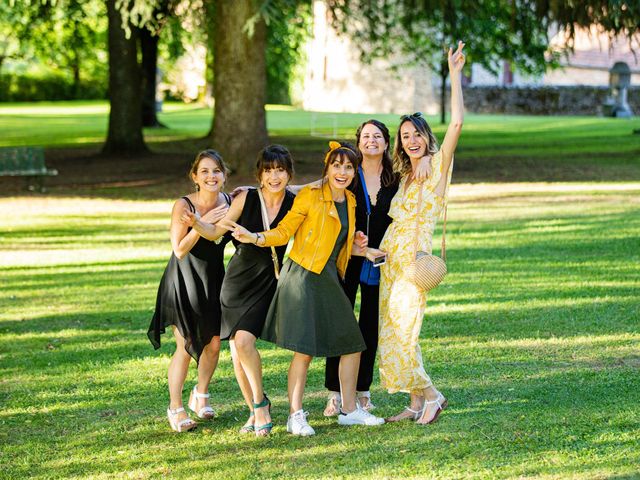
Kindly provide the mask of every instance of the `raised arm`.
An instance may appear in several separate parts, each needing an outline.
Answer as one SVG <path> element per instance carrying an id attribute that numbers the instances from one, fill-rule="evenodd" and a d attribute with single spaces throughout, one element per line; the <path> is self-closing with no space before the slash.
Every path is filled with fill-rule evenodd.
<path id="1" fill-rule="evenodd" d="M 463 123 L 464 115 L 464 109 L 461 82 L 461 75 L 462 69 L 465 63 L 465 56 L 463 52 L 464 43 L 459 41 L 457 50 L 455 52 L 450 48 L 448 54 L 448 62 L 450 75 L 451 93 L 451 118 L 441 147 L 442 155 L 442 175 L 439 183 L 436 189 L 436 193 L 442 195 L 445 189 L 453 157 L 460 135 Z"/>

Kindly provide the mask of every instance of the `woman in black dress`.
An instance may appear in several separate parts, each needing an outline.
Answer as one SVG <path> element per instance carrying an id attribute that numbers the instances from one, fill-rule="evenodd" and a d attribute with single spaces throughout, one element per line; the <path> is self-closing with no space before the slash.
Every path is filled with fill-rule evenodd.
<path id="1" fill-rule="evenodd" d="M 263 390 L 261 357 L 256 347 L 256 341 L 262 330 L 267 312 L 276 289 L 277 280 L 275 271 L 282 265 L 286 245 L 275 248 L 277 263 L 276 267 L 271 249 L 235 241 L 236 251 L 228 265 L 221 293 L 222 321 L 221 339 L 229 339 L 237 379 L 250 411 L 249 421 L 239 430 L 243 433 L 255 432 L 259 436 L 268 435 L 272 427 L 268 400 Z M 293 174 L 293 163 L 289 151 L 281 145 L 270 145 L 260 152 L 256 165 L 256 177 L 260 185 L 259 189 L 244 190 L 234 199 L 225 219 L 238 223 L 251 231 L 262 231 L 264 227 L 260 195 L 264 200 L 269 228 L 274 228 L 292 207 L 294 195 L 285 189 Z M 206 238 L 214 240 L 223 235 L 227 230 L 195 220 L 195 215 L 187 213 L 183 219 Z"/>
<path id="2" fill-rule="evenodd" d="M 368 238 L 368 247 L 378 248 L 386 230 L 392 220 L 388 214 L 391 202 L 398 188 L 399 177 L 394 171 L 390 151 L 390 134 L 385 124 L 372 118 L 361 124 L 356 133 L 356 144 L 362 160 L 358 170 L 358 181 L 351 184 L 350 188 L 356 196 L 356 229 L 365 232 Z M 344 290 L 353 307 L 359 287 L 361 294 L 361 303 L 358 323 L 367 348 L 361 354 L 357 382 L 357 397 L 361 407 L 368 411 L 374 408 L 370 398 L 370 389 L 373 379 L 373 374 L 378 342 L 379 288 L 379 270 L 361 256 L 352 256 L 349 262 L 345 277 L 342 283 Z M 338 370 L 340 357 L 330 357 L 326 359 L 325 376 L 325 387 L 330 391 L 324 416 L 338 416 L 341 401 Z M 417 179 L 427 178 L 430 167 L 429 156 L 422 160 L 416 175 Z"/>
<path id="3" fill-rule="evenodd" d="M 365 347 L 350 304 L 339 283 L 339 277 L 343 277 L 351 254 L 367 255 L 372 259 L 382 254 L 379 250 L 363 248 L 355 238 L 367 241 L 363 234 L 355 231 L 355 196 L 345 188 L 353 181 L 358 163 L 357 153 L 350 145 L 330 141 L 330 148 L 325 157 L 324 179 L 320 184 L 307 186 L 299 192 L 291 209 L 275 229 L 252 232 L 235 222 L 224 219 L 219 224 L 233 231 L 233 237 L 243 243 L 265 246 L 286 245 L 291 236 L 295 235 L 293 246 L 283 270 L 260 337 L 294 352 L 288 375 L 288 389 L 290 413 L 287 423 L 287 431 L 295 435 L 307 436 L 316 434 L 307 421 L 307 414 L 302 407 L 308 369 L 314 356 L 340 356 L 340 378 L 343 405 L 337 422 L 342 425 L 379 425 L 385 421 L 357 407 L 355 389 L 360 353 Z"/>
<path id="4" fill-rule="evenodd" d="M 170 403 L 167 414 L 171 428 L 179 433 L 193 429 L 196 425 L 183 409 L 182 393 L 191 357 L 198 362 L 198 381 L 190 395 L 189 408 L 201 419 L 213 419 L 214 411 L 209 405 L 208 387 L 218 361 L 220 345 L 220 327 L 221 313 L 219 296 L 224 274 L 224 243 L 218 244 L 202 239 L 196 231 L 187 227 L 180 220 L 184 212 L 190 212 L 205 222 L 215 223 L 226 214 L 229 204 L 229 196 L 221 192 L 227 175 L 227 170 L 220 155 L 214 150 L 206 150 L 198 154 L 190 169 L 188 177 L 195 183 L 196 192 L 178 199 L 173 206 L 170 230 L 170 235 L 173 252 L 163 275 L 158 291 L 155 312 L 148 331 L 148 337 L 156 349 L 160 347 L 160 336 L 167 326 L 171 325 L 176 341 L 176 350 L 169 365 L 168 376 Z"/>

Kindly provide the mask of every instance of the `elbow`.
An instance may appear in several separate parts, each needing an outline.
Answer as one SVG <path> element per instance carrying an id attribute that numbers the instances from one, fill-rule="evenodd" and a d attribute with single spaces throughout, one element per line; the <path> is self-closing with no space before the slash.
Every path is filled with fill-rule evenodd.
<path id="1" fill-rule="evenodd" d="M 462 130 L 463 122 L 463 118 L 461 117 L 457 119 L 453 119 L 450 124 L 450 127 L 456 131 L 459 132 Z"/>
<path id="2" fill-rule="evenodd" d="M 209 233 L 211 232 L 197 232 L 199 233 L 201 237 L 205 238 L 207 240 L 212 241 L 216 241 L 221 235 Z"/>

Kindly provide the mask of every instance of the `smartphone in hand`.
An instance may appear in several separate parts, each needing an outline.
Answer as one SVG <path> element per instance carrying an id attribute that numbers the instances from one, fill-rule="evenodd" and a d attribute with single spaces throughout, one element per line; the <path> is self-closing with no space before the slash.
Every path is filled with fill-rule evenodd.
<path id="1" fill-rule="evenodd" d="M 374 267 L 378 267 L 386 263 L 387 254 L 386 253 L 384 254 L 374 258 L 372 262 L 373 266 Z"/>

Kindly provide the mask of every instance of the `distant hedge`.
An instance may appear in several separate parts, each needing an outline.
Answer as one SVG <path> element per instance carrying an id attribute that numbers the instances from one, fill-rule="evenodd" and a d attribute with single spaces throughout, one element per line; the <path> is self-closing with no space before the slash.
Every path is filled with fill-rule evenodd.
<path id="1" fill-rule="evenodd" d="M 32 75 L 0 74 L 0 102 L 41 101 L 87 99 L 107 99 L 107 80 L 83 80 L 76 88 L 69 76 L 59 75 L 36 76 Z"/>

